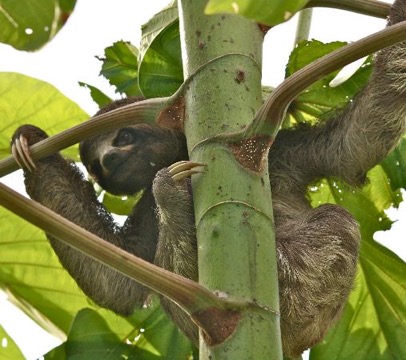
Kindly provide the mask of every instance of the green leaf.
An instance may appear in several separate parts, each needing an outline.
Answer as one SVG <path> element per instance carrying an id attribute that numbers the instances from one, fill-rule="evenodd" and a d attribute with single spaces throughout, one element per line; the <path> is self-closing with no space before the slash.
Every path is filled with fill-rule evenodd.
<path id="1" fill-rule="evenodd" d="M 99 60 L 103 61 L 101 73 L 99 74 L 107 78 L 111 85 L 116 87 L 117 91 L 122 94 L 126 94 L 128 96 L 137 96 L 142 94 L 138 85 L 138 63 L 137 59 L 138 55 L 138 49 L 128 42 L 118 41 L 111 46 L 105 49 L 105 58 Z"/>
<path id="2" fill-rule="evenodd" d="M 87 84 L 83 82 L 79 82 L 80 86 L 88 89 L 92 98 L 99 107 L 100 108 L 101 108 L 109 104 L 113 101 L 110 97 L 105 94 L 100 90 L 94 86 Z"/>
<path id="3" fill-rule="evenodd" d="M 337 204 L 349 210 L 354 217 L 362 226 L 362 235 L 364 240 L 368 239 L 372 239 L 373 234 L 377 231 L 382 230 L 387 230 L 391 227 L 391 222 L 384 213 L 385 208 L 381 205 L 390 203 L 391 195 L 385 194 L 375 190 L 376 195 L 381 197 L 380 202 L 381 206 L 373 202 L 369 195 L 371 191 L 371 187 L 378 187 L 382 185 L 372 182 L 363 189 L 354 189 L 340 182 L 332 180 L 324 180 L 311 189 L 311 194 L 312 206 L 315 207 L 325 203 L 330 203 Z"/>
<path id="4" fill-rule="evenodd" d="M 288 111 L 296 122 L 313 121 L 330 111 L 341 108 L 364 87 L 369 77 L 371 70 L 371 63 L 367 60 L 356 72 L 350 79 L 335 87 L 330 87 L 330 82 L 334 79 L 338 72 L 338 70 L 324 77 L 320 80 L 316 82 L 298 96 L 290 105 Z M 311 41 L 302 41 L 290 55 L 289 62 L 286 68 L 286 77 L 288 77 L 300 69 L 321 57 L 347 44 L 339 41 L 326 44 L 315 40 Z"/>
<path id="5" fill-rule="evenodd" d="M 43 232 L 37 228 L 1 207 L 0 208 L 1 235 L 0 240 L 0 287 L 13 296 L 11 300 L 36 322 L 53 334 L 60 335 L 58 328 L 66 333 L 70 326 L 72 320 L 78 310 L 89 305 L 87 299 L 70 276 L 61 266 Z"/>
<path id="6" fill-rule="evenodd" d="M 125 358 L 128 354 L 130 346 L 121 341 L 117 334 L 113 333 L 104 319 L 96 311 L 89 309 L 82 309 L 76 316 L 68 335 L 68 339 L 64 346 L 66 354 L 66 358 L 85 359 L 91 359 L 110 358 L 114 359 Z"/>
<path id="7" fill-rule="evenodd" d="M 356 285 L 339 323 L 331 330 L 326 338 L 318 345 L 312 348 L 310 360 L 333 359 L 368 359 L 391 360 L 404 358 L 406 353 L 406 304 L 404 300 L 406 295 L 405 263 L 394 254 L 387 249 L 375 242 L 364 242 L 361 251 L 360 265 Z"/>
<path id="8" fill-rule="evenodd" d="M 392 175 L 386 172 L 381 164 L 372 169 L 368 174 L 368 178 L 370 182 L 365 188 L 364 192 L 380 211 L 383 211 L 387 209 L 391 206 L 397 207 L 402 200 L 401 192 L 400 191 L 400 187 L 393 187 L 393 183 L 391 179 L 388 175 Z"/>
<path id="9" fill-rule="evenodd" d="M 17 1 L 11 0 L 0 0 L 0 42 L 8 44 L 19 50 L 25 50 L 30 51 L 39 49 L 53 38 L 66 22 L 75 6 L 77 0 L 21 0 Z"/>
<path id="10" fill-rule="evenodd" d="M 150 305 L 141 311 L 136 311 L 128 320 L 135 328 L 139 330 L 135 335 L 133 343 L 134 345 L 152 353 L 161 354 L 163 358 L 184 359 L 189 359 L 193 349 L 193 347 L 190 342 L 168 317 L 160 306 L 157 297 L 152 297 Z"/>
<path id="11" fill-rule="evenodd" d="M 330 53 L 346 45 L 346 43 L 337 41 L 337 42 L 326 43 L 316 40 L 309 41 L 301 41 L 290 54 L 288 63 L 286 67 L 285 74 L 286 78 L 290 76 L 302 68 L 320 58 L 325 55 Z"/>
<path id="12" fill-rule="evenodd" d="M 290 1 L 282 0 L 209 0 L 205 12 L 207 14 L 213 14 L 228 13 L 241 15 L 247 18 L 255 21 L 259 23 L 271 26 L 284 22 L 290 19 L 295 13 L 303 8 L 307 4 L 308 0 L 288 0 Z"/>
<path id="13" fill-rule="evenodd" d="M 131 211 L 140 198 L 141 198 L 142 192 L 137 193 L 133 196 L 126 196 L 124 197 L 120 196 L 116 196 L 106 192 L 104 192 L 103 199 L 103 203 L 109 211 L 115 214 L 120 215 L 129 215 Z"/>
<path id="14" fill-rule="evenodd" d="M 66 342 L 47 354 L 45 359 L 56 359 L 73 358 L 77 359 L 122 358 L 145 360 L 166 358 L 181 359 L 191 358 L 192 348 L 189 342 L 165 315 L 156 298 L 150 306 L 135 311 L 133 315 L 127 319 L 114 314 L 110 311 L 101 309 L 97 311 L 88 308 L 80 311 L 77 315 L 73 323 Z"/>
<path id="15" fill-rule="evenodd" d="M 406 188 L 406 139 L 404 138 L 401 143 L 381 164 L 382 168 L 390 179 L 390 184 L 391 188 L 395 190 L 401 188 Z M 394 200 L 394 205 L 397 206 L 399 202 Z"/>
<path id="16" fill-rule="evenodd" d="M 66 352 L 66 342 L 63 343 L 50 351 L 46 354 L 44 354 L 44 359 L 47 360 L 60 360 L 67 359 Z"/>
<path id="17" fill-rule="evenodd" d="M 23 360 L 24 356 L 23 355 L 18 347 L 12 339 L 6 332 L 3 327 L 0 326 L 0 337 L 1 359 L 4 360 L 19 360 L 19 359 Z"/>
<path id="18" fill-rule="evenodd" d="M 72 318 L 81 307 L 88 306 L 88 301 L 65 270 L 61 266 L 43 233 L 38 229 L 0 207 L 1 236 L 0 241 L 0 287 L 6 290 L 12 297 L 12 301 L 39 324 L 52 333 L 59 335 L 69 329 Z M 2 129 L 0 133 L 0 157 L 9 156 L 9 145 L 12 134 L 19 125 L 30 123 L 41 127 L 50 134 L 54 134 L 79 123 L 88 117 L 77 105 L 64 96 L 52 86 L 47 83 L 23 75 L 12 73 L 0 73 L 0 91 L 2 98 L 0 108 L 2 115 Z M 74 155 L 78 152 L 70 150 L 69 154 Z"/>
<path id="19" fill-rule="evenodd" d="M 139 80 L 140 87 L 145 97 L 160 97 L 169 96 L 175 92 L 183 82 L 183 73 L 180 44 L 179 27 L 177 8 L 175 2 L 157 14 L 142 27 L 142 35 L 140 53 Z"/>
<path id="20" fill-rule="evenodd" d="M 29 123 L 38 126 L 44 130 L 50 135 L 55 134 L 80 123 L 87 119 L 88 115 L 76 104 L 67 98 L 54 87 L 47 83 L 27 76 L 15 73 L 0 73 L 0 92 L 1 96 L 0 111 L 2 115 L 0 137 L 0 159 L 10 155 L 10 140 L 13 133 L 18 126 Z M 76 160 L 79 160 L 77 146 L 64 150 L 64 154 L 71 157 Z"/>
<path id="21" fill-rule="evenodd" d="M 403 358 L 406 354 L 406 323 L 406 265 L 403 261 L 390 251 L 381 245 L 375 242 L 365 242 L 362 249 L 361 264 L 362 269 L 365 274 L 366 284 L 371 295 L 376 314 L 378 321 L 377 329 L 381 330 L 386 344 L 390 354 L 396 358 Z"/>

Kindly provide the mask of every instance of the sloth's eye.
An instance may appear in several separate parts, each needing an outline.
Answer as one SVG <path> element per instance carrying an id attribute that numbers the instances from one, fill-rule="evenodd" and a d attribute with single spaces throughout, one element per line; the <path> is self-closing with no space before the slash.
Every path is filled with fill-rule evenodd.
<path id="1" fill-rule="evenodd" d="M 132 144 L 136 142 L 136 135 L 132 129 L 121 129 L 117 135 L 115 140 L 114 143 L 115 146 L 120 147 L 126 146 Z"/>

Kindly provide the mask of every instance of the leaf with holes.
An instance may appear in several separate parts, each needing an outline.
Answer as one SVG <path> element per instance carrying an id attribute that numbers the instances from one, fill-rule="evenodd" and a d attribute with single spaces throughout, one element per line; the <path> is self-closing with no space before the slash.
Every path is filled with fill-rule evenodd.
<path id="1" fill-rule="evenodd" d="M 0 3 L 0 42 L 8 44 L 19 50 L 25 50 L 29 51 L 38 50 L 53 38 L 66 22 L 75 7 L 76 0 L 21 0 L 17 1 L 9 0 L 2 0 Z"/>

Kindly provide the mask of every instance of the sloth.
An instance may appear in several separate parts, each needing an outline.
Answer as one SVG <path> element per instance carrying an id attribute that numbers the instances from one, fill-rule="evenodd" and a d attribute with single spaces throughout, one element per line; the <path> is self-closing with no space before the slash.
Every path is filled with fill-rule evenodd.
<path id="1" fill-rule="evenodd" d="M 337 205 L 327 204 L 312 209 L 306 194 L 309 184 L 326 177 L 341 180 L 352 186 L 361 186 L 365 183 L 367 171 L 377 164 L 397 145 L 405 130 L 406 98 L 406 43 L 400 43 L 376 53 L 372 75 L 366 87 L 343 109 L 317 125 L 297 127 L 280 131 L 269 152 L 269 169 L 274 211 L 280 302 L 282 343 L 285 356 L 295 357 L 321 340 L 341 314 L 354 282 L 360 239 L 358 224 L 348 212 Z M 184 133 L 153 125 L 140 124 L 126 127 L 83 141 L 80 145 L 81 159 L 88 171 L 105 190 L 114 194 L 131 195 L 143 190 L 141 197 L 122 226 L 116 225 L 111 215 L 98 200 L 91 182 L 87 181 L 73 162 L 56 153 L 33 163 L 28 147 L 48 137 L 45 132 L 33 125 L 24 125 L 15 131 L 12 140 L 12 152 L 24 171 L 26 189 L 30 197 L 75 223 L 126 251 L 173 272 L 197 281 L 197 251 L 192 193 L 188 176 L 196 171 L 197 164 L 189 161 Z M 126 317 L 144 303 L 150 291 L 142 285 L 48 235 L 50 242 L 63 265 L 85 293 L 98 304 Z M 162 297 L 162 305 L 182 331 L 196 344 L 198 340 L 198 328 L 177 305 Z M 387 25 L 391 25 L 406 19 L 406 0 L 398 0 L 393 5 Z M 113 103 L 99 112 L 105 112 L 140 99 L 125 99 Z"/>

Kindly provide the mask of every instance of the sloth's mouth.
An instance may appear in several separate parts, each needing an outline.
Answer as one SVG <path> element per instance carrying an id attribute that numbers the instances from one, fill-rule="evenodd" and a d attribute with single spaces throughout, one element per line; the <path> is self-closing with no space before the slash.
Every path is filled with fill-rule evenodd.
<path id="1" fill-rule="evenodd" d="M 120 174 L 121 170 L 126 163 L 126 159 L 125 159 L 120 162 L 116 162 L 115 164 L 109 164 L 111 165 L 109 167 L 107 167 L 103 164 L 102 163 L 103 175 L 105 178 L 112 178 Z"/>

